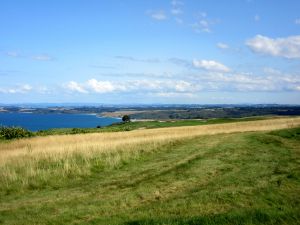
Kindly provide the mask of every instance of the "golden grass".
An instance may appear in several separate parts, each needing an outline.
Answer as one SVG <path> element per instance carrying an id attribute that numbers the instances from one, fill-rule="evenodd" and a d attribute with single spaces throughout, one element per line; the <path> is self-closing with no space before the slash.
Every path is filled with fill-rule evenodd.
<path id="1" fill-rule="evenodd" d="M 254 121 L 209 125 L 178 127 L 128 131 L 124 132 L 98 133 L 67 135 L 60 135 L 29 138 L 0 143 L 0 180 L 8 186 L 11 181 L 21 180 L 22 185 L 26 186 L 29 180 L 33 177 L 40 177 L 46 180 L 52 175 L 63 176 L 71 173 L 78 174 L 85 174 L 89 173 L 89 169 L 90 160 L 99 160 L 99 163 L 111 166 L 115 166 L 122 160 L 129 158 L 137 157 L 141 152 L 153 150 L 164 144 L 184 138 L 192 138 L 201 135 L 207 135 L 225 133 L 256 131 L 264 131 L 296 127 L 300 125 L 300 117 L 282 118 Z M 46 168 L 48 164 L 56 168 Z M 80 163 L 77 162 L 79 157 Z"/>
<path id="2" fill-rule="evenodd" d="M 300 125 L 300 117 L 296 117 L 294 118 L 288 118 L 270 119 L 257 121 L 239 122 L 222 124 L 195 126 L 176 127 L 168 128 L 162 128 L 143 130 L 138 130 L 122 132 L 100 133 L 50 136 L 16 140 L 11 142 L 6 142 L 0 143 L 0 165 L 3 165 L 8 159 L 28 155 L 42 154 L 61 155 L 67 155 L 74 152 L 78 153 L 87 154 L 98 152 L 103 152 L 112 151 L 116 149 L 121 150 L 130 150 L 138 146 L 142 148 L 149 144 L 153 146 L 168 142 L 172 140 L 203 135 L 207 135 L 225 133 L 256 131 L 264 131 L 296 127 Z"/>

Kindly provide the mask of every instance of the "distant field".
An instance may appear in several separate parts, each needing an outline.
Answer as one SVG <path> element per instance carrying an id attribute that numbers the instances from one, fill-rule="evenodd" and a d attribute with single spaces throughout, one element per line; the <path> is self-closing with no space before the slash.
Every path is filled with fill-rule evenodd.
<path id="1" fill-rule="evenodd" d="M 101 115 L 115 117 L 121 117 L 126 114 L 130 115 L 134 119 L 152 119 L 156 120 L 181 119 L 198 119 L 221 118 L 239 118 L 257 116 L 275 116 L 300 115 L 300 106 L 291 106 L 285 105 L 286 106 L 257 105 L 247 106 L 237 105 L 229 107 L 219 106 L 201 106 L 189 108 L 190 107 L 178 107 L 150 108 L 141 108 L 121 109 L 116 109 L 113 111 L 109 110 L 108 112 L 101 112 Z"/>
<path id="2" fill-rule="evenodd" d="M 128 132 L 112 132 L 36 137 L 0 143 L 0 223 L 5 224 L 298 224 L 300 219 L 300 206 L 298 198 L 300 194 L 300 127 L 300 118 L 296 117 L 195 126 L 190 126 L 135 130 Z"/>
<path id="3" fill-rule="evenodd" d="M 168 127 L 192 126 L 228 123 L 234 122 L 251 121 L 280 118 L 280 117 L 247 117 L 243 118 L 227 118 L 207 119 L 189 120 L 191 119 L 183 120 L 173 120 L 161 121 L 157 120 L 151 121 L 135 121 L 128 123 L 116 123 L 109 126 L 98 128 L 62 128 L 45 130 L 35 133 L 39 136 L 52 135 L 70 134 L 87 133 L 110 132 L 129 131 L 139 129 L 150 129 Z M 287 117 L 282 117 L 283 118 L 289 118 Z"/>

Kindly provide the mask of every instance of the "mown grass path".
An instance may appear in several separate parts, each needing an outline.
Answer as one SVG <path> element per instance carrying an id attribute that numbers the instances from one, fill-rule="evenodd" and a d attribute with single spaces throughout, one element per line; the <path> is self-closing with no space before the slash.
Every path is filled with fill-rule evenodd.
<path id="1" fill-rule="evenodd" d="M 300 218 L 300 129 L 296 129 L 268 132 L 252 132 L 211 135 L 179 140 L 159 146 L 152 151 L 147 151 L 135 157 L 121 161 L 117 166 L 104 168 L 90 161 L 89 174 L 76 177 L 66 177 L 64 181 L 55 186 L 51 182 L 47 185 L 30 186 L 1 193 L 0 204 L 0 223 L 5 224 L 299 224 Z"/>

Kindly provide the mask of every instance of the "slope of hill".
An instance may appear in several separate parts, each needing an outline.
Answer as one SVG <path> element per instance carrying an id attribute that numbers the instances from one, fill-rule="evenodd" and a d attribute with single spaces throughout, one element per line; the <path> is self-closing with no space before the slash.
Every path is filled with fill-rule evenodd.
<path id="1" fill-rule="evenodd" d="M 292 128 L 300 125 L 300 118 L 288 118 L 223 124 L 155 129 L 113 133 L 102 133 L 37 137 L 0 143 L 0 223 L 5 224 L 298 224 L 300 219 L 299 195 L 300 191 L 300 128 Z"/>

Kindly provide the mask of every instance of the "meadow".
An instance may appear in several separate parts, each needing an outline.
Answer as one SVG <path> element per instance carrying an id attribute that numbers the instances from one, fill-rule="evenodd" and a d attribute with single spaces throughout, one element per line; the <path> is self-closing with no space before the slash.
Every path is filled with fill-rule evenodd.
<path id="1" fill-rule="evenodd" d="M 171 120 L 135 120 L 129 123 L 126 122 L 114 123 L 108 126 L 104 126 L 99 128 L 58 128 L 39 131 L 32 133 L 37 136 L 56 135 L 69 134 L 92 133 L 107 132 L 112 132 L 129 131 L 139 129 L 149 129 L 169 127 L 192 126 L 227 123 L 247 121 L 253 121 L 266 119 L 281 118 L 277 116 L 275 117 L 267 116 L 254 116 L 256 117 L 233 118 L 224 118 L 202 119 L 193 119 Z"/>
<path id="2" fill-rule="evenodd" d="M 5 224 L 298 224 L 300 220 L 300 202 L 298 197 L 300 193 L 300 117 L 293 117 L 193 126 L 170 127 L 150 129 L 138 129 L 130 131 L 109 132 L 65 135 L 52 135 L 20 139 L 0 142 L 0 223 Z"/>

